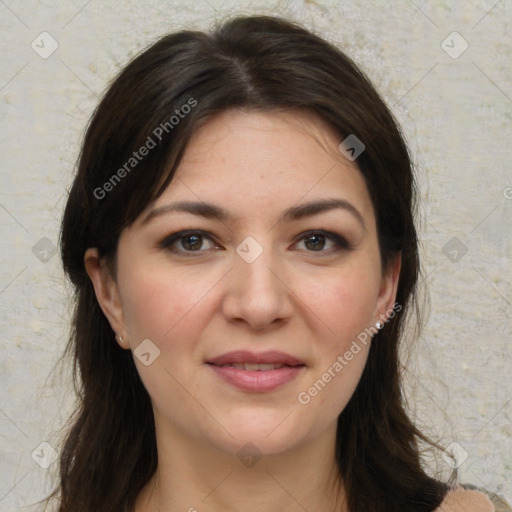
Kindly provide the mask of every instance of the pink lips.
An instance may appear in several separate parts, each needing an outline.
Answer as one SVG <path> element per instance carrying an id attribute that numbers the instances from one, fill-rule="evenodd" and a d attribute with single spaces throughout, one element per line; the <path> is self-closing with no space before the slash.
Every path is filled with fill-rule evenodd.
<path id="1" fill-rule="evenodd" d="M 206 361 L 216 374 L 226 382 L 246 391 L 259 392 L 271 391 L 295 379 L 305 368 L 305 363 L 285 353 L 276 351 L 268 351 L 259 354 L 247 351 L 234 351 Z M 274 365 L 282 367 L 271 369 L 247 369 L 228 365 L 235 365 L 239 366 L 244 363 L 248 365 Z"/>
<path id="2" fill-rule="evenodd" d="M 278 364 L 284 364 L 290 366 L 304 365 L 303 362 L 285 353 L 277 351 L 269 351 L 257 354 L 249 351 L 234 351 L 214 358 L 206 362 L 221 366 L 220 365 L 236 363 L 265 364 L 275 363 Z"/>

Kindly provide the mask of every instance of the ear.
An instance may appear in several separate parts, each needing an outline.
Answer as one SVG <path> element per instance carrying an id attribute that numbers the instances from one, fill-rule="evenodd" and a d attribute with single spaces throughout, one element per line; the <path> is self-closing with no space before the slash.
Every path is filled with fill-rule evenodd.
<path id="1" fill-rule="evenodd" d="M 377 304 L 376 319 L 382 322 L 386 322 L 394 308 L 401 266 L 401 253 L 398 253 L 389 263 L 382 277 L 379 292 Z"/>
<path id="2" fill-rule="evenodd" d="M 117 284 L 108 267 L 104 259 L 100 259 L 98 250 L 95 248 L 89 248 L 86 252 L 84 258 L 85 267 L 94 288 L 97 300 L 102 310 L 109 322 L 113 330 L 116 334 L 115 339 L 122 348 L 129 348 L 120 342 L 117 335 L 121 335 L 125 341 L 128 341 L 125 327 L 124 314 Z"/>

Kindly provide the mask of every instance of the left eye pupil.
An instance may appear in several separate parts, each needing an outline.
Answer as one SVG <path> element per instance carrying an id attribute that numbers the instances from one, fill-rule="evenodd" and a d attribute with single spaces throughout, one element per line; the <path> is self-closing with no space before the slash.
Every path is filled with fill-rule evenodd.
<path id="1" fill-rule="evenodd" d="M 325 238 L 321 235 L 311 235 L 307 237 L 306 242 L 307 246 L 309 241 L 313 240 L 313 244 L 312 246 L 314 250 L 319 248 L 322 249 L 325 243 Z"/>
<path id="2" fill-rule="evenodd" d="M 188 235 L 182 239 L 182 244 L 184 248 L 189 250 L 192 249 L 196 248 L 201 245 L 201 236 L 199 235 Z M 189 241 L 192 240 L 191 244 L 187 243 L 187 241 Z"/>

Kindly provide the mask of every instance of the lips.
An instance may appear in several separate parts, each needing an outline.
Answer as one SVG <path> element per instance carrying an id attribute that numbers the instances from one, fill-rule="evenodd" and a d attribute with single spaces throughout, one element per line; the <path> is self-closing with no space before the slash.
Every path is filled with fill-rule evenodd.
<path id="1" fill-rule="evenodd" d="M 224 367 L 231 367 L 247 371 L 270 371 L 281 368 L 288 365 L 273 363 L 258 364 L 256 363 L 230 363 L 217 366 Z"/>
<path id="2" fill-rule="evenodd" d="M 268 351 L 261 353 L 255 353 L 248 351 L 233 351 L 208 360 L 207 363 L 219 366 L 231 366 L 249 371 L 267 371 L 286 366 L 294 367 L 297 366 L 304 366 L 304 362 L 288 354 L 277 351 Z"/>
<path id="3" fill-rule="evenodd" d="M 257 393 L 273 391 L 292 381 L 305 371 L 306 365 L 300 360 L 286 353 L 275 351 L 269 351 L 259 354 L 247 351 L 235 351 L 211 359 L 206 362 L 218 377 L 225 382 L 242 390 Z"/>

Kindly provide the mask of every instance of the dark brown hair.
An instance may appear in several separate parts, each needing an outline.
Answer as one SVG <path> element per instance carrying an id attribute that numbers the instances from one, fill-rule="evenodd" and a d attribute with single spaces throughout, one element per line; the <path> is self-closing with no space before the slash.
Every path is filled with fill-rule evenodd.
<path id="1" fill-rule="evenodd" d="M 191 137 L 198 127 L 220 112 L 235 108 L 258 111 L 304 111 L 329 124 L 341 140 L 353 133 L 366 147 L 355 163 L 363 175 L 374 206 L 383 268 L 400 252 L 402 261 L 396 300 L 402 308 L 375 337 L 358 387 L 339 417 L 336 452 L 340 475 L 347 492 L 351 512 L 431 512 L 440 504 L 449 486 L 425 473 L 421 457 L 420 443 L 438 447 L 417 429 L 404 410 L 398 349 L 404 328 L 405 312 L 416 308 L 415 291 L 419 269 L 417 239 L 414 223 L 414 182 L 408 150 L 395 121 L 371 83 L 349 58 L 333 45 L 294 23 L 276 17 L 250 16 L 225 20 L 211 34 L 188 30 L 166 35 L 131 61 L 113 81 L 93 115 L 85 135 L 76 174 L 65 209 L 61 235 L 61 252 L 65 271 L 74 285 L 76 302 L 72 333 L 66 350 L 73 357 L 78 403 L 60 458 L 60 486 L 53 495 L 58 498 L 60 512 L 117 512 L 131 509 L 140 491 L 157 469 L 155 430 L 150 398 L 137 373 L 131 352 L 121 349 L 115 341 L 112 329 L 100 308 L 84 266 L 85 249 L 97 246 L 101 256 L 114 261 L 119 235 L 169 184 Z M 134 152 L 150 142 L 154 145 L 144 158 L 131 161 Z"/>

